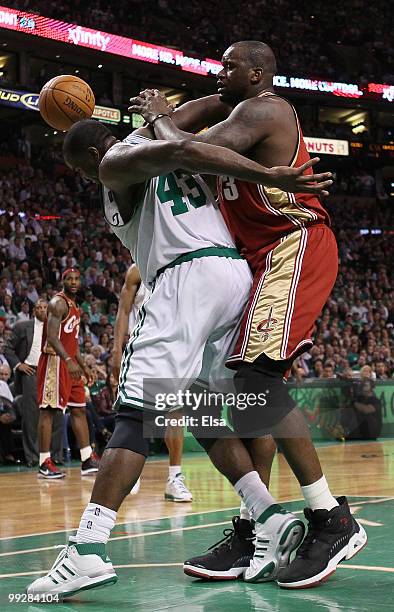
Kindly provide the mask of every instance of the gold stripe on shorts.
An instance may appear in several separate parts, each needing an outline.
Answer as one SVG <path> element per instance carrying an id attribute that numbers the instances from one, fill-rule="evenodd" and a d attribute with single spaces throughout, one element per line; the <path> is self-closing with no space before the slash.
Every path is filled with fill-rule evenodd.
<path id="1" fill-rule="evenodd" d="M 60 359 L 55 355 L 48 355 L 47 365 L 45 375 L 43 397 L 41 404 L 43 406 L 49 406 L 53 408 L 60 408 L 58 392 L 59 390 L 59 371 Z"/>
<path id="2" fill-rule="evenodd" d="M 266 271 L 262 277 L 256 292 L 253 306 L 250 312 L 242 352 L 244 361 L 252 362 L 263 353 L 273 360 L 285 359 L 287 344 L 290 331 L 291 318 L 294 306 L 296 290 L 301 269 L 302 259 L 306 244 L 306 230 L 302 229 L 289 234 L 267 257 Z"/>

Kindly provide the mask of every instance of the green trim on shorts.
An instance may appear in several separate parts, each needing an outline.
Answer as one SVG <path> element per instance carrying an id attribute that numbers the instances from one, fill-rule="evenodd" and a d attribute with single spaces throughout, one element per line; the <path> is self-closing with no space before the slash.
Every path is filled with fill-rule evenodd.
<path id="1" fill-rule="evenodd" d="M 142 328 L 146 317 L 146 312 L 144 306 L 142 306 L 140 312 L 140 319 L 134 329 L 132 337 L 125 350 L 126 356 L 125 354 L 124 365 L 121 371 L 120 377 L 119 392 L 125 387 L 126 380 L 126 376 L 130 366 L 130 363 L 133 352 L 133 342 L 137 339 Z"/>
<path id="2" fill-rule="evenodd" d="M 144 411 L 144 408 L 135 404 L 131 402 L 129 403 L 121 397 L 119 395 L 114 405 L 114 409 L 118 411 L 121 406 L 124 406 L 128 408 L 133 408 L 140 411 Z"/>
<path id="3" fill-rule="evenodd" d="M 141 412 L 148 412 L 152 414 L 158 414 L 170 412 L 169 410 L 160 410 L 156 409 L 152 406 L 147 406 L 139 405 L 128 399 L 124 397 L 121 391 L 114 405 L 114 409 L 118 411 L 122 407 L 132 408 L 137 410 Z M 181 407 L 177 407 L 170 410 L 177 410 Z"/>
<path id="4" fill-rule="evenodd" d="M 127 375 L 128 371 L 130 367 L 131 358 L 134 351 L 133 344 L 138 337 L 143 326 L 146 316 L 145 304 L 143 304 L 138 314 L 140 318 L 133 331 L 132 337 L 127 346 L 125 350 L 126 355 L 124 361 L 124 365 L 120 373 L 119 393 L 122 391 L 124 395 L 128 396 L 125 391 L 125 387 Z M 155 284 L 153 283 L 151 294 L 147 299 L 145 303 L 149 301 L 152 295 L 154 288 Z"/>
<path id="5" fill-rule="evenodd" d="M 157 271 L 156 278 L 166 270 L 172 268 L 185 262 L 191 261 L 191 260 L 204 257 L 210 257 L 214 256 L 219 257 L 223 257 L 235 259 L 244 259 L 235 248 L 225 247 L 207 247 L 190 252 L 180 256 L 170 263 L 163 267 Z"/>
<path id="6" fill-rule="evenodd" d="M 155 406 L 155 402 L 153 402 L 139 398 L 131 396 L 130 396 L 126 393 L 122 391 L 123 396 L 128 400 L 133 400 L 131 401 L 139 402 L 143 404 L 147 404 L 153 406 Z"/>
<path id="7" fill-rule="evenodd" d="M 131 396 L 128 395 L 124 390 L 120 390 L 119 393 L 122 397 L 122 401 L 127 402 L 136 403 L 141 404 L 141 408 L 144 408 L 146 405 L 148 410 L 153 408 L 156 409 L 155 406 L 155 402 L 148 401 L 143 399 Z"/>

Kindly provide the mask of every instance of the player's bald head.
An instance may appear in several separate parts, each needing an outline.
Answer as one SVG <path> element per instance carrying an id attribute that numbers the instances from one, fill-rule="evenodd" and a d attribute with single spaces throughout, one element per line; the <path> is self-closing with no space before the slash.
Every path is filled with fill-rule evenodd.
<path id="1" fill-rule="evenodd" d="M 277 68 L 275 54 L 269 45 L 260 41 L 239 41 L 230 46 L 226 51 L 224 55 L 230 52 L 234 52 L 242 57 L 243 61 L 251 68 L 259 68 L 263 69 L 265 73 L 273 75 L 276 74 Z"/>
<path id="2" fill-rule="evenodd" d="M 63 144 L 63 154 L 67 165 L 72 169 L 78 172 L 83 176 L 91 180 L 98 181 L 98 170 L 99 164 L 106 151 L 116 140 L 109 129 L 101 123 L 95 120 L 87 119 L 78 122 L 71 126 L 65 137 Z"/>
<path id="3" fill-rule="evenodd" d="M 89 147 L 94 147 L 99 150 L 100 150 L 106 139 L 112 135 L 109 129 L 104 125 L 96 120 L 90 119 L 79 121 L 72 125 L 65 137 L 63 145 L 63 153 L 66 161 L 78 158 L 85 153 Z"/>
<path id="4" fill-rule="evenodd" d="M 241 101 L 258 95 L 262 91 L 273 91 L 273 77 L 276 72 L 276 63 L 275 56 L 271 48 L 265 43 L 258 41 L 240 41 L 230 46 L 224 53 L 222 59 L 223 69 L 217 74 L 218 84 L 218 92 L 221 100 L 233 106 L 237 104 Z"/>

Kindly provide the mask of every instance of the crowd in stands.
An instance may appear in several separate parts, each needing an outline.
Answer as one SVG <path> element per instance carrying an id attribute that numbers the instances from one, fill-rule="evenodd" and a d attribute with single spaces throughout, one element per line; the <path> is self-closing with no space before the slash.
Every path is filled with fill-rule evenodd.
<path id="1" fill-rule="evenodd" d="M 367 204 L 368 200 L 336 195 L 329 199 L 327 205 L 331 215 L 338 243 L 340 263 L 336 284 L 316 327 L 314 346 L 298 360 L 298 380 L 313 378 L 357 377 L 364 366 L 370 366 L 372 376 L 384 381 L 394 376 L 394 299 L 392 262 L 394 255 L 394 246 L 392 238 L 393 225 L 393 214 L 390 206 L 380 203 Z"/>
<path id="2" fill-rule="evenodd" d="M 112 428 L 114 415 L 112 407 L 116 391 L 116 382 L 111 374 L 111 355 L 117 306 L 125 273 L 131 262 L 130 254 L 120 243 L 103 220 L 97 187 L 68 171 L 64 165 L 58 148 L 26 147 L 22 138 L 8 137 L 0 143 L 0 381 L 5 388 L 13 378 L 4 353 L 4 347 L 14 325 L 31 317 L 34 304 L 40 296 L 49 300 L 59 288 L 62 270 L 77 266 L 82 274 L 82 288 L 78 298 L 82 313 L 80 333 L 80 348 L 95 377 L 95 383 L 86 391 L 94 426 L 104 437 Z M 375 198 L 373 181 L 366 181 L 363 188 L 361 172 L 359 183 L 354 183 L 350 192 L 345 181 L 338 180 L 333 195 L 327 201 L 338 240 L 340 259 L 340 269 L 336 285 L 317 323 L 314 346 L 297 361 L 297 380 L 354 377 L 367 365 L 375 378 L 386 380 L 394 377 L 394 339 L 393 274 L 394 244 L 389 229 L 394 226 L 392 208 Z M 383 234 L 362 234 L 359 229 L 378 228 L 383 230 Z M 0 429 L 8 426 L 0 408 Z M 6 165 L 10 155 L 14 155 L 12 164 Z M 0 396 L 7 397 L 1 388 Z"/>
<path id="3" fill-rule="evenodd" d="M 208 5 L 198 0 L 191 0 L 186 4 L 180 0 L 147 0 L 143 3 L 136 0 L 119 0 L 115 3 L 97 0 L 87 3 L 77 0 L 73 2 L 46 0 L 2 0 L 5 5 L 120 35 L 180 49 L 187 53 L 219 59 L 224 49 L 235 41 L 247 39 L 263 40 L 272 46 L 279 58 L 279 73 L 334 80 L 387 83 L 394 84 L 394 48 L 391 35 L 391 23 L 387 16 L 387 4 L 382 0 L 366 3 L 361 0 L 350 0 L 343 6 L 332 0 L 324 1 L 295 3 L 290 0 L 259 0 L 234 3 L 228 0 L 212 1 Z"/>

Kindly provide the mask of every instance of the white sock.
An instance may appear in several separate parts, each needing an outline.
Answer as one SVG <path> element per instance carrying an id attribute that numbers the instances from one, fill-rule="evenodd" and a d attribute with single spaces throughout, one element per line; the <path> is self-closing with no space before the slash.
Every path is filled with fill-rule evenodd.
<path id="1" fill-rule="evenodd" d="M 302 493 L 305 499 L 307 506 L 313 511 L 319 509 L 323 509 L 330 510 L 339 505 L 335 498 L 332 495 L 329 489 L 325 476 L 323 475 L 318 481 L 306 486 L 301 486 Z"/>
<path id="2" fill-rule="evenodd" d="M 277 503 L 268 490 L 266 486 L 262 481 L 257 471 L 251 471 L 238 480 L 235 484 L 234 487 L 244 503 L 252 519 L 256 521 L 267 508 Z"/>
<path id="3" fill-rule="evenodd" d="M 179 465 L 173 466 L 169 465 L 169 477 L 171 480 L 175 478 L 177 475 L 181 473 L 181 466 Z"/>
<path id="4" fill-rule="evenodd" d="M 117 513 L 115 511 L 100 505 L 99 504 L 89 503 L 86 508 L 81 518 L 79 527 L 76 536 L 76 540 L 78 544 L 85 543 L 107 543 L 110 535 L 110 532 L 115 525 Z"/>
<path id="5" fill-rule="evenodd" d="M 82 462 L 86 461 L 91 455 L 92 453 L 92 449 L 90 445 L 80 449 L 80 453 L 81 461 Z"/>
<path id="6" fill-rule="evenodd" d="M 250 521 L 251 518 L 248 509 L 247 509 L 243 500 L 241 500 L 240 509 L 240 519 Z"/>
<path id="7" fill-rule="evenodd" d="M 39 456 L 39 465 L 41 466 L 47 458 L 50 458 L 50 452 L 46 452 L 42 453 L 40 451 Z"/>

